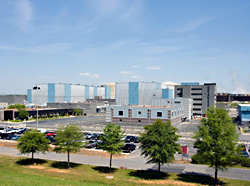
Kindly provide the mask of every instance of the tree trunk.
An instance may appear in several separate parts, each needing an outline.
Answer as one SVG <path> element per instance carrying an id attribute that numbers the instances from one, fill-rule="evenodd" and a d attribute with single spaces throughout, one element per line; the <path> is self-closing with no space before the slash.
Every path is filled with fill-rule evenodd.
<path id="1" fill-rule="evenodd" d="M 111 172 L 112 160 L 112 154 L 110 154 L 110 174 Z"/>
<path id="2" fill-rule="evenodd" d="M 215 185 L 217 185 L 217 177 L 218 169 L 216 164 L 215 169 Z"/>
<path id="3" fill-rule="evenodd" d="M 70 164 L 69 163 L 70 159 L 69 154 L 69 150 L 67 151 L 68 159 L 68 163 L 67 167 L 70 168 Z"/>
<path id="4" fill-rule="evenodd" d="M 33 161 L 34 153 L 32 150 L 32 164 L 34 164 L 34 159 Z"/>
<path id="5" fill-rule="evenodd" d="M 160 163 L 158 163 L 158 178 L 160 178 Z"/>

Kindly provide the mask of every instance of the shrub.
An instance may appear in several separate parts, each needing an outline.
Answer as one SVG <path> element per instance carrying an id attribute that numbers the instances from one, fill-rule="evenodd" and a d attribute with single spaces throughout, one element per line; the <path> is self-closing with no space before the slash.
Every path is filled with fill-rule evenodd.
<path id="1" fill-rule="evenodd" d="M 192 156 L 192 162 L 190 163 L 197 164 L 209 164 L 206 162 L 208 162 L 206 158 L 203 158 L 205 157 L 200 154 L 198 153 Z"/>

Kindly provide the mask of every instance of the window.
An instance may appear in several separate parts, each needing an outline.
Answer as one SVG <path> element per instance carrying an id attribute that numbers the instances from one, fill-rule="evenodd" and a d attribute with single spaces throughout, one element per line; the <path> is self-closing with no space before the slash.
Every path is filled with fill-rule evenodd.
<path id="1" fill-rule="evenodd" d="M 175 101 L 175 104 L 180 104 L 182 102 L 178 101 Z"/>
<path id="2" fill-rule="evenodd" d="M 196 105 L 201 106 L 203 104 L 201 103 L 193 103 L 193 105 Z"/>
<path id="3" fill-rule="evenodd" d="M 123 116 L 123 111 L 119 111 L 119 116 Z"/>
<path id="4" fill-rule="evenodd" d="M 141 120 L 138 120 L 138 122 L 141 122 Z"/>
<path id="5" fill-rule="evenodd" d="M 202 95 L 202 93 L 193 93 L 190 95 Z"/>
<path id="6" fill-rule="evenodd" d="M 141 111 L 138 111 L 139 116 L 141 113 Z"/>
<path id="7" fill-rule="evenodd" d="M 122 122 L 122 119 L 120 119 L 120 122 Z"/>
<path id="8" fill-rule="evenodd" d="M 202 90 L 202 88 L 193 88 L 190 90 Z"/>
<path id="9" fill-rule="evenodd" d="M 157 117 L 162 117 L 162 112 L 157 112 Z"/>
<path id="10" fill-rule="evenodd" d="M 172 118 L 173 116 L 173 111 L 172 113 Z"/>
<path id="11" fill-rule="evenodd" d="M 203 99 L 201 98 L 193 98 L 194 101 L 201 101 Z"/>

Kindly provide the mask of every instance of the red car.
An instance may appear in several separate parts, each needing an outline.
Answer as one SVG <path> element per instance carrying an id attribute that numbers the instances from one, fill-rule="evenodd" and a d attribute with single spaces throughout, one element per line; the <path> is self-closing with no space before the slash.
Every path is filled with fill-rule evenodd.
<path id="1" fill-rule="evenodd" d="M 48 132 L 47 131 L 46 136 L 52 136 L 56 134 L 56 132 Z"/>

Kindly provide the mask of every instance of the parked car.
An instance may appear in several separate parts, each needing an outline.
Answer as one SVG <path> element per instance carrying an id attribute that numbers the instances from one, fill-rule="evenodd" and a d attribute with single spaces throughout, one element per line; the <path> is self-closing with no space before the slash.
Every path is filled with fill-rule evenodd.
<path id="1" fill-rule="evenodd" d="M 22 129 L 17 132 L 17 134 L 22 134 L 28 130 L 25 128 L 26 129 Z"/>
<path id="2" fill-rule="evenodd" d="M 93 134 L 94 133 L 88 133 L 87 135 L 86 133 L 85 139 L 91 139 Z"/>
<path id="3" fill-rule="evenodd" d="M 98 142 L 97 140 L 92 140 L 88 142 L 90 143 L 86 145 L 86 148 L 92 148 L 96 147 L 96 146 Z"/>
<path id="4" fill-rule="evenodd" d="M 249 158 L 249 155 L 247 151 L 243 150 L 242 152 L 242 156 Z"/>
<path id="5" fill-rule="evenodd" d="M 20 138 L 22 136 L 17 135 L 13 135 L 15 136 L 12 136 L 11 140 L 16 140 Z"/>
<path id="6" fill-rule="evenodd" d="M 134 142 L 135 143 L 139 143 L 140 142 L 138 137 L 135 137 Z"/>
<path id="7" fill-rule="evenodd" d="M 10 135 L 7 133 L 1 133 L 0 135 L 0 139 L 4 139 Z"/>
<path id="8" fill-rule="evenodd" d="M 136 136 L 126 136 L 125 141 L 126 142 L 128 142 L 129 143 L 134 141 L 135 137 Z"/>
<path id="9" fill-rule="evenodd" d="M 54 137 L 52 136 L 44 136 L 49 140 L 49 144 L 55 142 Z"/>
<path id="10" fill-rule="evenodd" d="M 13 136 L 14 137 L 17 135 L 12 134 L 8 134 L 8 136 L 7 136 L 3 139 L 10 140 L 11 140 Z"/>
<path id="11" fill-rule="evenodd" d="M 122 150 L 125 152 L 129 152 L 129 153 L 134 150 L 136 149 L 136 145 L 129 143 L 131 144 L 126 144 L 123 148 Z"/>
<path id="12" fill-rule="evenodd" d="M 57 132 L 46 132 L 46 136 L 54 136 L 56 133 Z"/>
<path id="13" fill-rule="evenodd" d="M 99 145 L 103 145 L 103 141 L 101 141 L 99 140 L 96 145 L 96 149 L 101 149 L 103 148 Z"/>

